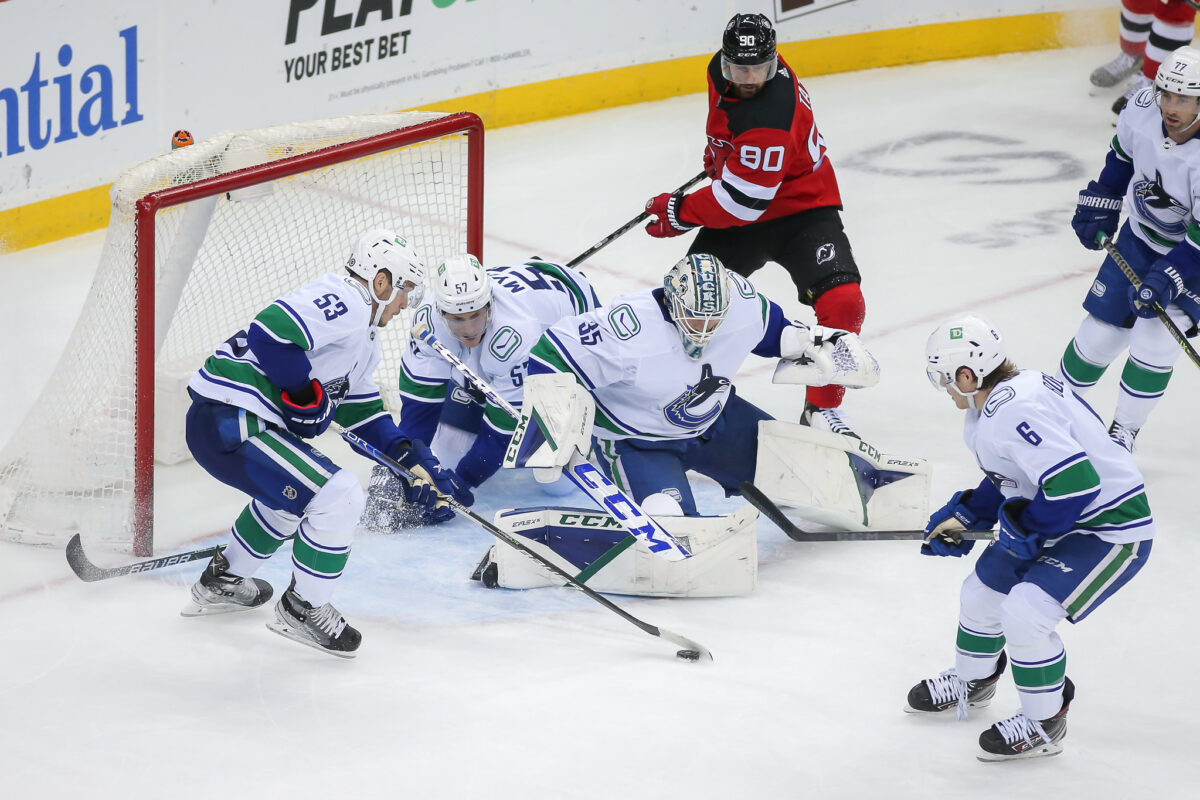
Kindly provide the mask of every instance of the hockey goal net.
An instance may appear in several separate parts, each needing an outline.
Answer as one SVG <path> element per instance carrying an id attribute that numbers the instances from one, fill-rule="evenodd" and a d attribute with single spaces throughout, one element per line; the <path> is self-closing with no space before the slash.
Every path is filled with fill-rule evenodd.
<path id="1" fill-rule="evenodd" d="M 222 134 L 137 165 L 113 184 L 111 217 L 95 279 L 69 342 L 39 401 L 0 455 L 0 536 L 21 542 L 61 545 L 75 533 L 149 556 L 153 550 L 154 463 L 169 464 L 189 458 L 183 436 L 187 380 L 219 343 L 246 326 L 256 313 L 277 297 L 326 272 L 341 270 L 357 236 L 370 228 L 386 227 L 410 238 L 431 268 L 446 256 L 466 251 L 482 257 L 482 123 L 476 115 L 409 112 L 337 118 Z M 376 378 L 390 408 L 398 409 L 397 378 L 410 320 L 399 318 L 380 336 L 385 354 Z"/>

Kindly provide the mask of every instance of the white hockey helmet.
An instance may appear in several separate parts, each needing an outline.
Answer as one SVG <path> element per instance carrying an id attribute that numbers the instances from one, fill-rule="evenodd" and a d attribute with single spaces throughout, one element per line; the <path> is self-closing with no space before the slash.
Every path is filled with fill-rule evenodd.
<path id="1" fill-rule="evenodd" d="M 1003 338 L 995 327 L 978 315 L 969 313 L 945 320 L 930 336 L 926 345 L 926 372 L 931 383 L 939 392 L 952 387 L 957 394 L 969 397 L 974 395 L 985 377 L 1005 362 L 1006 356 Z M 963 392 L 956 386 L 956 373 L 962 366 L 972 370 L 976 380 L 976 388 L 969 392 Z"/>
<path id="2" fill-rule="evenodd" d="M 449 329 L 463 343 L 471 347 L 478 344 L 486 330 L 490 314 L 489 308 L 492 297 L 491 282 L 486 271 L 473 255 L 461 254 L 449 258 L 437 267 L 433 281 L 435 304 Z M 481 314 L 472 313 L 484 310 Z"/>
<path id="3" fill-rule="evenodd" d="M 730 305 L 730 280 L 726 269 L 715 255 L 698 253 L 689 255 L 677 262 L 665 276 L 664 285 L 669 314 L 681 336 L 685 352 L 691 359 L 699 359 L 707 342 L 711 339 L 728 312 Z"/>
<path id="4" fill-rule="evenodd" d="M 460 314 L 472 312 L 486 307 L 491 302 L 491 284 L 486 271 L 475 257 L 469 253 L 450 257 L 436 268 L 433 283 L 433 290 L 438 310 L 444 313 Z"/>
<path id="5" fill-rule="evenodd" d="M 1176 50 L 1161 62 L 1156 74 L 1155 85 L 1159 91 L 1157 100 L 1161 109 L 1163 102 L 1162 91 L 1186 97 L 1198 98 L 1194 102 L 1196 106 L 1195 114 L 1180 130 L 1186 130 L 1200 120 L 1200 50 L 1186 45 Z"/>
<path id="6" fill-rule="evenodd" d="M 346 264 L 347 270 L 366 281 L 371 296 L 378 306 L 373 324 L 377 324 L 386 306 L 390 304 L 404 287 L 405 282 L 414 284 L 408 295 L 408 307 L 419 303 L 426 278 L 425 264 L 410 241 L 394 232 L 382 229 L 367 231 L 359 237 Z M 389 297 L 381 297 L 376 294 L 374 283 L 376 275 L 383 270 L 387 270 L 392 280 L 392 291 Z"/>

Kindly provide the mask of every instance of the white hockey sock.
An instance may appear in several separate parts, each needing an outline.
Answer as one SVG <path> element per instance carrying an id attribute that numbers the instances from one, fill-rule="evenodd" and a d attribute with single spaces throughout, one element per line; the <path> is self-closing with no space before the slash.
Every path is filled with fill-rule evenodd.
<path id="1" fill-rule="evenodd" d="M 1173 372 L 1173 366 L 1182 350 L 1160 319 L 1138 319 L 1130 339 L 1129 355 L 1122 373 L 1114 420 L 1131 429 L 1138 430 L 1144 426 L 1151 412 L 1163 395 Z M 1168 313 L 1182 330 L 1190 326 L 1191 322 L 1177 307 L 1171 306 Z"/>
<path id="2" fill-rule="evenodd" d="M 1005 637 L 1002 629 L 1000 607 L 1006 595 L 986 587 L 973 571 L 964 581 L 960 593 L 959 627 L 956 642 L 955 669 L 960 678 L 968 681 L 988 677 L 995 671 L 1000 652 L 1005 647 Z"/>
<path id="3" fill-rule="evenodd" d="M 346 469 L 339 469 L 316 494 L 305 509 L 305 516 L 298 529 L 293 544 L 293 561 L 296 590 L 307 602 L 315 606 L 323 605 L 331 599 L 336 581 L 341 575 L 349 556 L 353 532 L 362 514 L 365 502 L 364 493 L 357 477 Z"/>
<path id="4" fill-rule="evenodd" d="M 299 517 L 289 513 L 269 508 L 257 500 L 253 500 L 240 514 L 231 531 L 231 540 L 224 553 L 230 564 L 229 572 L 236 576 L 251 577 L 266 559 L 270 557 L 295 531 L 299 523 Z"/>
<path id="5" fill-rule="evenodd" d="M 1082 395 L 1096 383 L 1119 353 L 1126 348 L 1129 338 L 1129 330 L 1102 321 L 1089 314 L 1081 323 L 1076 335 L 1068 345 L 1060 362 L 1059 373 L 1064 382 L 1078 394 Z"/>
<path id="6" fill-rule="evenodd" d="M 1066 659 L 1062 641 L 1055 631 L 1057 624 L 1066 617 L 1066 610 L 1042 589 L 1034 584 L 1022 582 L 1014 586 L 1001 604 L 1001 622 L 1006 637 L 1013 678 L 1021 701 L 1021 709 L 1028 718 L 1035 720 L 1047 719 L 1059 711 L 1062 704 L 1062 691 L 1065 679 Z"/>

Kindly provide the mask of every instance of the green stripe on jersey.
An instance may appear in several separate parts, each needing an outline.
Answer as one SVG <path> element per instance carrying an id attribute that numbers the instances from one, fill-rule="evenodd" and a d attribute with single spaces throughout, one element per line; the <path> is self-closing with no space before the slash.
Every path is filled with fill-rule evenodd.
<path id="1" fill-rule="evenodd" d="M 447 396 L 449 380 L 434 383 L 422 382 L 413 379 L 406 371 L 402 370 L 398 382 L 399 391 L 402 395 L 429 402 L 443 401 Z"/>
<path id="2" fill-rule="evenodd" d="M 386 413 L 381 399 L 376 397 L 366 401 L 344 401 L 337 406 L 334 417 L 335 421 L 340 425 L 346 428 L 354 428 L 373 418 Z"/>
<path id="3" fill-rule="evenodd" d="M 761 311 L 764 328 L 768 325 L 769 311 L 769 302 L 765 296 L 760 293 L 758 294 L 761 304 Z"/>
<path id="4" fill-rule="evenodd" d="M 1046 478 L 1040 486 L 1047 499 L 1060 499 L 1090 493 L 1100 486 L 1100 478 L 1089 458 L 1084 457 L 1079 460 L 1062 468 L 1056 473 Z"/>
<path id="5" fill-rule="evenodd" d="M 1187 226 L 1186 237 L 1194 246 L 1200 247 L 1200 226 L 1194 221 Z"/>
<path id="6" fill-rule="evenodd" d="M 484 415 L 488 422 L 496 429 L 510 434 L 515 430 L 516 422 L 507 412 L 489 402 L 485 407 Z"/>
<path id="7" fill-rule="evenodd" d="M 1139 228 L 1152 243 L 1165 247 L 1173 248 L 1178 242 L 1164 236 L 1153 229 L 1143 224 L 1139 223 Z"/>
<path id="8" fill-rule="evenodd" d="M 308 459 L 303 453 L 294 449 L 292 445 L 274 431 L 269 431 L 259 436 L 256 440 L 276 454 L 291 467 L 296 475 L 305 479 L 318 489 L 324 486 L 331 476 L 324 469 Z"/>
<path id="9" fill-rule="evenodd" d="M 218 353 L 208 358 L 203 367 L 204 371 L 215 377 L 255 389 L 275 410 L 281 410 L 281 390 L 254 366 L 246 362 L 231 360 Z"/>
<path id="10" fill-rule="evenodd" d="M 535 357 L 555 371 L 573 374 L 575 373 L 564 356 L 559 351 L 547 335 L 543 335 L 535 344 L 530 353 L 530 358 Z"/>
<path id="11" fill-rule="evenodd" d="M 292 316 L 277 304 L 272 304 L 257 315 L 254 320 L 279 338 L 290 342 L 305 350 L 310 350 L 313 344 Z"/>
<path id="12" fill-rule="evenodd" d="M 1136 558 L 1136 550 L 1140 543 L 1133 542 L 1120 545 L 1114 549 L 1113 553 L 1098 565 L 1099 569 L 1088 576 L 1089 580 L 1077 588 L 1066 600 L 1064 605 L 1069 617 L 1072 621 L 1095 600 L 1120 572 L 1125 569 L 1131 558 Z"/>
<path id="13" fill-rule="evenodd" d="M 1128 163 L 1132 163 L 1132 158 L 1126 154 L 1121 147 L 1117 136 L 1115 134 L 1112 139 L 1111 146 L 1118 158 Z"/>
<path id="14" fill-rule="evenodd" d="M 1117 506 L 1103 510 L 1091 517 L 1083 517 L 1077 527 L 1082 530 L 1090 530 L 1113 526 L 1125 526 L 1132 523 L 1150 519 L 1151 512 L 1145 492 L 1143 491 L 1126 499 Z"/>
<path id="15" fill-rule="evenodd" d="M 557 266 L 546 262 L 532 260 L 526 262 L 526 265 L 553 278 L 564 285 L 569 291 L 574 303 L 577 314 L 581 314 L 588 310 L 587 299 L 583 291 L 570 276 Z"/>

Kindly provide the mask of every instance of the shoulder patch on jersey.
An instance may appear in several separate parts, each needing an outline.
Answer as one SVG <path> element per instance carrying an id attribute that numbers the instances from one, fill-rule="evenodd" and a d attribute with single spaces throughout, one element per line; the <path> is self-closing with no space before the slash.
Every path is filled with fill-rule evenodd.
<path id="1" fill-rule="evenodd" d="M 998 387 L 992 391 L 987 400 L 982 411 L 983 415 L 990 417 L 994 415 L 998 410 L 1003 405 L 1016 397 L 1016 392 L 1012 387 L 1007 385 Z"/>
<path id="2" fill-rule="evenodd" d="M 796 111 L 797 91 L 794 81 L 779 71 L 757 96 L 749 100 L 737 100 L 723 97 L 720 105 L 726 113 L 731 136 L 735 138 L 751 130 L 762 128 L 790 131 Z"/>
<path id="3" fill-rule="evenodd" d="M 365 305 L 370 306 L 371 302 L 371 298 L 366 288 L 362 283 L 347 276 L 343 280 L 347 285 L 357 292 L 357 293 L 363 301 Z"/>

